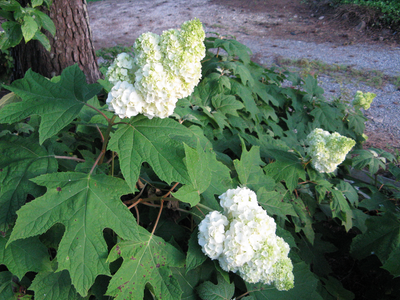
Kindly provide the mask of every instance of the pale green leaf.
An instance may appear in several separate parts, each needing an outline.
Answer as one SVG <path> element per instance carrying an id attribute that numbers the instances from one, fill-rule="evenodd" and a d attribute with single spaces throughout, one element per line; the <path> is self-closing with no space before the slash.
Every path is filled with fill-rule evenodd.
<path id="1" fill-rule="evenodd" d="M 186 127 L 171 119 L 152 118 L 151 120 L 144 116 L 139 116 L 129 120 L 128 124 L 119 125 L 118 130 L 112 135 L 108 146 L 109 150 L 117 152 L 119 156 L 122 173 L 131 189 L 135 191 L 135 185 L 139 177 L 141 166 L 143 162 L 148 162 L 160 179 L 169 183 L 173 182 L 190 183 L 191 181 L 184 163 L 182 159 L 185 156 L 184 151 L 183 144 L 172 138 L 179 136 L 188 138 L 192 137 L 192 133 Z"/>
<path id="2" fill-rule="evenodd" d="M 7 266 L 8 270 L 18 277 L 21 280 L 24 275 L 29 271 L 36 272 L 46 270 L 50 268 L 50 257 L 48 253 L 48 249 L 39 241 L 38 237 L 29 238 L 15 241 L 6 247 L 7 242 L 7 238 L 0 236 L 0 262 Z"/>
<path id="3" fill-rule="evenodd" d="M 33 182 L 47 187 L 46 194 L 25 205 L 17 212 L 18 218 L 8 243 L 44 233 L 56 223 L 61 223 L 65 225 L 65 233 L 60 243 L 57 255 L 58 263 L 58 271 L 67 269 L 71 275 L 72 283 L 81 295 L 85 296 L 98 274 L 110 275 L 109 267 L 106 259 L 108 252 L 106 243 L 103 237 L 103 229 L 108 228 L 113 230 L 122 238 L 127 239 L 133 236 L 131 228 L 136 227 L 136 222 L 133 216 L 120 200 L 121 195 L 130 193 L 130 189 L 123 180 L 103 175 L 92 176 L 82 173 L 67 172 L 44 175 L 35 178 Z"/>
<path id="4" fill-rule="evenodd" d="M 211 181 L 212 174 L 209 168 L 211 162 L 210 158 L 210 152 L 206 153 L 201 147 L 199 143 L 196 149 L 191 148 L 184 144 L 185 156 L 185 163 L 190 179 L 190 184 L 186 185 L 181 188 L 176 193 L 172 194 L 177 198 L 184 202 L 190 203 L 192 207 L 196 205 L 200 200 L 200 194 L 204 192 L 209 186 Z M 192 194 L 194 190 L 195 194 Z"/>
<path id="5" fill-rule="evenodd" d="M 116 300 L 121 299 L 142 300 L 146 286 L 154 293 L 156 299 L 164 299 L 171 300 L 180 299 L 182 292 L 178 282 L 172 275 L 170 267 L 182 267 L 184 264 L 184 255 L 174 247 L 160 238 L 148 232 L 144 229 L 136 225 L 137 229 L 134 238 L 120 242 L 112 249 L 109 255 L 108 260 L 112 262 L 121 257 L 123 258 L 123 262 L 116 274 L 112 277 L 106 294 L 115 297 Z"/>
<path id="6" fill-rule="evenodd" d="M 26 15 L 25 15 L 23 19 L 24 20 L 21 27 L 22 33 L 24 37 L 25 43 L 26 43 L 32 39 L 35 35 L 35 34 L 39 29 L 38 25 L 32 16 Z"/>
<path id="7" fill-rule="evenodd" d="M 14 81 L 11 85 L 6 87 L 24 100 L 21 102 L 9 104 L 0 110 L 0 122 L 5 123 L 12 123 L 23 119 L 33 114 L 37 114 L 41 116 L 41 124 L 39 130 L 39 140 L 41 144 L 48 138 L 56 134 L 63 128 L 69 124 L 78 114 L 87 101 L 99 92 L 101 88 L 100 85 L 94 84 L 90 85 L 86 84 L 85 74 L 76 65 L 65 68 L 61 75 L 61 79 L 58 83 L 54 83 L 29 69 L 24 78 L 19 80 Z"/>
<path id="8" fill-rule="evenodd" d="M 32 0 L 31 3 L 32 3 L 32 7 L 34 8 L 43 4 L 43 0 Z"/>
<path id="9" fill-rule="evenodd" d="M 25 138 L 17 136 L 3 136 L 0 141 L 0 187 L 0 231 L 7 231 L 8 227 L 12 225 L 16 218 L 16 212 L 26 201 L 28 193 L 35 197 L 39 196 L 44 192 L 43 188 L 30 181 L 30 179 L 40 175 L 57 171 L 57 161 L 47 151 L 45 147 L 38 145 L 35 137 Z"/>

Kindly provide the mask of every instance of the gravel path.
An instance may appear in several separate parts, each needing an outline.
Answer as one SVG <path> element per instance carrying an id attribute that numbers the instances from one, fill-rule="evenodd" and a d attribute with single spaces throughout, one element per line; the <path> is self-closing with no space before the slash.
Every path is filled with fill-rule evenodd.
<path id="1" fill-rule="evenodd" d="M 256 55 L 259 62 L 266 65 L 272 65 L 276 57 L 280 56 L 291 59 L 298 59 L 305 58 L 309 60 L 318 60 L 328 64 L 348 65 L 357 70 L 376 70 L 381 72 L 386 75 L 400 78 L 400 47 L 385 47 L 373 45 L 361 45 L 337 46 L 331 43 L 319 44 L 301 41 L 268 39 L 256 40 L 249 38 L 245 38 L 241 42 L 249 46 Z M 395 86 L 391 84 L 387 84 L 381 88 L 374 88 L 362 82 L 358 82 L 357 79 L 351 80 L 340 78 L 334 78 L 330 76 L 321 74 L 318 78 L 322 88 L 325 90 L 326 98 L 330 99 L 341 96 L 348 98 L 352 97 L 358 89 L 364 92 L 372 92 L 377 95 L 372 104 L 369 110 L 365 112 L 365 116 L 370 120 L 366 123 L 368 132 L 377 132 L 390 135 L 397 140 L 397 144 L 400 145 L 400 90 Z"/>
<path id="2" fill-rule="evenodd" d="M 97 2 L 90 2 L 88 8 L 95 46 L 100 47 L 108 47 L 119 44 L 131 45 L 139 34 L 150 31 L 159 34 L 166 29 L 180 26 L 184 21 L 197 17 L 202 21 L 206 31 L 234 35 L 238 41 L 248 46 L 252 51 L 256 61 L 267 66 L 272 65 L 277 56 L 293 59 L 319 60 L 328 64 L 347 65 L 359 70 L 375 70 L 380 71 L 389 76 L 400 77 L 400 46 L 358 44 L 343 46 L 331 43 L 318 43 L 293 40 L 302 36 L 292 36 L 288 39 L 270 38 L 275 25 L 290 22 L 296 22 L 299 29 L 311 22 L 319 22 L 307 17 L 278 13 L 272 11 L 252 11 L 223 6 L 211 0 L 106 0 Z M 370 120 L 367 124 L 367 132 L 390 137 L 392 146 L 400 147 L 400 91 L 395 86 L 388 84 L 379 89 L 373 88 L 355 80 L 336 78 L 320 74 L 319 80 L 326 93 L 327 99 L 341 95 L 348 98 L 353 96 L 358 89 L 364 92 L 373 92 L 377 95 L 371 107 L 365 114 Z"/>

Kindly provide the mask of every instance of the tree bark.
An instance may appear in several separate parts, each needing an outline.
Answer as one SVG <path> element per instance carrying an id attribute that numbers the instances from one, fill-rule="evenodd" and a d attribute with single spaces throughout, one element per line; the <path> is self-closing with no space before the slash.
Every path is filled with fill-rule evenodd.
<path id="1" fill-rule="evenodd" d="M 57 75 L 60 75 L 63 69 L 77 63 L 85 74 L 88 83 L 95 83 L 101 76 L 96 59 L 95 50 L 92 41 L 92 36 L 89 23 L 86 0 L 54 0 L 50 10 L 49 15 L 53 21 L 56 28 L 56 34 L 54 38 L 47 32 L 45 32 L 50 41 L 51 51 L 49 52 L 37 41 L 23 42 L 12 50 L 15 61 L 15 68 L 12 80 L 18 79 L 23 77 L 26 71 L 30 68 L 34 71 L 42 75 L 50 78 Z M 26 2 L 30 0 L 23 0 L 22 2 Z"/>

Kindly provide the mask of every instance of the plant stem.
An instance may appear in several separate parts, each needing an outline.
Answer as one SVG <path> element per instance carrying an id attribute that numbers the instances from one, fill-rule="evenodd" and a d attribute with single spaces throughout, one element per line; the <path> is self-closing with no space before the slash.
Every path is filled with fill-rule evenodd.
<path id="1" fill-rule="evenodd" d="M 151 234 L 153 235 L 158 224 L 158 222 L 160 218 L 163 208 L 163 205 L 164 201 L 165 200 L 161 199 L 161 204 L 158 216 L 156 220 L 156 222 L 154 226 Z"/>
<path id="2" fill-rule="evenodd" d="M 109 122 L 110 122 L 110 119 L 102 112 L 100 110 L 89 104 L 85 103 L 85 105 L 95 110 L 99 113 Z"/>
<path id="3" fill-rule="evenodd" d="M 99 162 L 99 165 L 103 163 L 104 157 L 107 147 L 109 139 L 109 136 L 112 129 L 113 124 L 114 125 L 113 121 L 115 120 L 116 116 L 115 114 L 112 118 L 113 119 L 109 119 L 108 122 L 109 123 L 105 134 L 104 136 L 104 140 L 103 144 L 102 149 L 103 156 L 101 158 Z"/>
<path id="4" fill-rule="evenodd" d="M 196 206 L 207 210 L 211 212 L 211 211 L 215 211 L 214 210 L 200 203 L 199 202 Z"/>
<path id="5" fill-rule="evenodd" d="M 62 159 L 73 160 L 80 162 L 85 162 L 85 160 L 83 159 L 78 158 L 74 157 L 64 156 L 56 156 L 55 154 L 54 158 L 58 159 Z"/>

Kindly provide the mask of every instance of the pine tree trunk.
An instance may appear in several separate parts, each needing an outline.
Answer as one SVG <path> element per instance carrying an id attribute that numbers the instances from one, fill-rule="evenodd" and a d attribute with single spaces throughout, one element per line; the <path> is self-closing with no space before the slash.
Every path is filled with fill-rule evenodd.
<path id="1" fill-rule="evenodd" d="M 54 38 L 47 32 L 45 32 L 50 41 L 51 48 L 50 52 L 46 51 L 42 45 L 37 41 L 31 41 L 26 44 L 23 42 L 12 50 L 15 61 L 15 68 L 13 80 L 23 77 L 26 71 L 30 68 L 34 71 L 42 75 L 50 78 L 56 75 L 60 75 L 63 69 L 77 63 L 86 75 L 87 83 L 94 83 L 100 78 L 100 74 L 95 54 L 89 22 L 86 0 L 54 0 L 49 15 L 53 21 L 56 27 L 56 34 Z M 22 3 L 28 0 L 23 0 Z"/>

